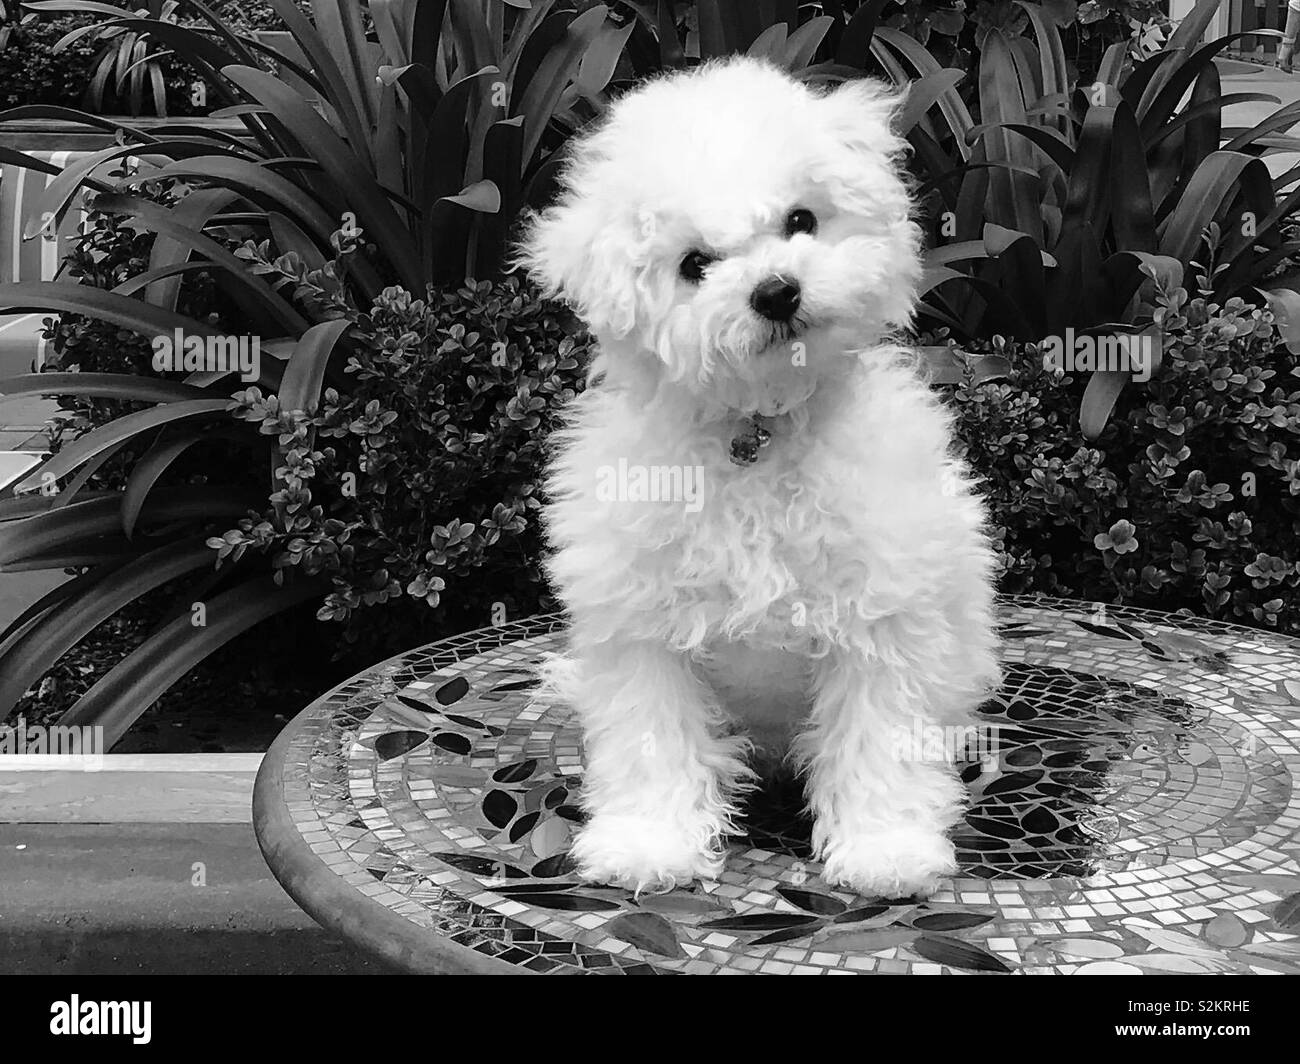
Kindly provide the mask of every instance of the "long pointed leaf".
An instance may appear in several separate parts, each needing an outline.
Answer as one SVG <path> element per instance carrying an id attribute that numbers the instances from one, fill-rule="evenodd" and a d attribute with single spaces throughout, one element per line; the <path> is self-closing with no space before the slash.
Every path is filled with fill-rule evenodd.
<path id="1" fill-rule="evenodd" d="M 598 5 L 580 14 L 569 24 L 562 44 L 546 56 L 527 86 L 522 100 L 515 109 L 516 113 L 525 117 L 523 156 L 525 162 L 532 159 L 564 90 L 576 76 L 583 57 L 595 39 L 607 17 L 607 7 Z"/>
<path id="2" fill-rule="evenodd" d="M 162 403 L 174 401 L 210 398 L 210 394 L 203 389 L 175 381 L 121 374 L 79 372 L 26 374 L 0 380 L 0 397 L 22 394 L 71 395 Z"/>
<path id="3" fill-rule="evenodd" d="M 120 529 L 120 494 L 79 501 L 63 508 L 0 524 L 0 570 L 11 571 L 14 563 L 40 556 L 50 556 L 71 546 L 94 538 L 114 536 Z M 141 521 L 162 522 L 244 516 L 255 500 L 244 490 L 186 485 L 155 493 L 146 506 Z M 138 552 L 139 548 L 122 538 L 126 547 Z"/>
<path id="4" fill-rule="evenodd" d="M 249 439 L 250 435 L 236 431 L 226 433 L 193 431 L 173 438 L 160 437 L 153 445 L 133 466 L 122 494 L 121 521 L 123 534 L 129 539 L 133 536 L 141 514 L 144 510 L 149 495 L 159 479 L 176 459 L 191 447 L 216 438 L 234 439 L 239 438 Z"/>
<path id="5" fill-rule="evenodd" d="M 195 570 L 214 567 L 217 554 L 204 543 L 204 536 L 178 541 L 116 566 L 94 584 L 81 587 L 75 597 L 66 598 L 51 609 L 8 647 L 0 658 L 4 668 L 0 672 L 0 718 L 10 711 L 26 690 L 93 629 L 146 592 Z"/>
<path id="6" fill-rule="evenodd" d="M 1025 103 L 1016 74 L 1011 50 L 1004 35 L 998 30 L 992 30 L 985 36 L 979 69 L 979 94 L 982 120 L 991 124 L 1026 124 Z M 989 219 L 1029 235 L 1042 244 L 1042 220 L 1036 188 L 1039 179 L 996 166 L 989 172 L 989 195 L 987 206 Z M 1020 139 L 996 130 L 985 137 L 989 161 L 1024 168 L 1034 168 L 1033 150 Z"/>
<path id="7" fill-rule="evenodd" d="M 1094 440 L 1101 434 L 1118 399 L 1130 376 L 1127 372 L 1115 370 L 1096 370 L 1089 379 L 1080 405 L 1080 428 L 1085 439 Z"/>
<path id="8" fill-rule="evenodd" d="M 1256 173 L 1262 172 L 1262 179 L 1272 188 L 1263 161 L 1235 152 L 1220 151 L 1212 154 L 1196 171 L 1176 206 L 1159 227 L 1159 252 L 1188 263 L 1201 242 L 1203 231 L 1228 201 L 1230 193 L 1239 183 L 1248 168 L 1257 168 Z"/>
<path id="9" fill-rule="evenodd" d="M 280 409 L 286 411 L 301 410 L 311 414 L 315 412 L 329 359 L 335 347 L 351 324 L 347 319 L 340 319 L 315 325 L 305 333 L 296 345 L 287 365 L 279 391 Z"/>
<path id="10" fill-rule="evenodd" d="M 224 415 L 229 404 L 229 399 L 205 398 L 173 402 L 124 415 L 85 434 L 64 448 L 14 487 L 16 492 L 34 490 L 42 484 L 58 480 L 105 449 L 139 434 L 166 425 L 198 419 L 210 419 Z"/>
<path id="11" fill-rule="evenodd" d="M 118 295 L 90 286 L 60 282 L 19 282 L 0 285 L 0 311 L 66 311 L 109 322 L 148 337 L 173 333 L 177 328 L 188 334 L 202 336 L 219 335 L 214 327 L 177 313 L 152 306 L 139 300 Z"/>
<path id="12" fill-rule="evenodd" d="M 64 600 L 81 593 L 106 577 L 115 566 L 100 566 L 60 582 L 25 608 L 0 631 L 0 661 L 4 661 L 5 644 L 34 620 L 45 614 Z"/>
<path id="13" fill-rule="evenodd" d="M 150 229 L 202 254 L 216 267 L 221 267 L 223 272 L 218 276 L 227 278 L 265 308 L 279 324 L 293 330 L 305 329 L 308 323 L 298 311 L 266 283 L 253 274 L 246 264 L 213 239 L 178 222 L 170 209 L 145 199 L 113 193 L 98 196 L 96 203 L 100 210 L 139 219 Z"/>
<path id="14" fill-rule="evenodd" d="M 207 604 L 208 625 L 193 627 L 190 615 L 183 615 L 151 637 L 103 677 L 58 721 L 61 726 L 103 726 L 106 745 L 111 747 L 140 715 L 180 678 L 212 652 L 261 621 L 327 592 L 330 585 L 325 579 L 299 579 L 279 588 L 267 578 L 256 578 L 216 597 Z"/>
<path id="15" fill-rule="evenodd" d="M 356 214 L 391 259 L 404 285 L 412 292 L 423 292 L 424 281 L 415 244 L 370 170 L 363 166 L 347 145 L 307 103 L 301 96 L 265 71 L 244 67 L 229 67 L 222 72 L 225 76 L 268 108 L 322 167 L 341 192 L 356 203 Z"/>

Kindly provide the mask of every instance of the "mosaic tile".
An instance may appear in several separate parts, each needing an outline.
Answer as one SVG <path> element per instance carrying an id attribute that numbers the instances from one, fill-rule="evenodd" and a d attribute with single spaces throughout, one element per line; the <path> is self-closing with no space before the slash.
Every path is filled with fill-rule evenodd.
<path id="1" fill-rule="evenodd" d="M 638 899 L 626 890 L 579 883 L 568 864 L 567 848 L 584 815 L 580 805 L 581 739 L 568 708 L 534 701 L 533 668 L 543 654 L 563 646 L 563 620 L 551 615 L 455 637 L 384 662 L 317 701 L 292 722 L 282 770 L 286 809 L 316 860 L 373 904 L 472 949 L 546 974 L 839 974 L 1300 973 L 1300 641 L 1203 619 L 1060 600 L 1009 597 L 999 602 L 1005 676 L 1001 689 L 981 707 L 975 740 L 956 760 L 972 801 L 954 834 L 961 871 L 928 900 L 861 898 L 821 880 L 796 784 L 775 782 L 752 797 L 720 879 Z"/>

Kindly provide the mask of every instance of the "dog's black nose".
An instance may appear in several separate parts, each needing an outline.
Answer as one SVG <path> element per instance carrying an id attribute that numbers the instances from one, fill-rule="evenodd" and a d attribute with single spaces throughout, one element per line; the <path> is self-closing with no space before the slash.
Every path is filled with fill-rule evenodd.
<path id="1" fill-rule="evenodd" d="M 801 290 L 798 284 L 775 276 L 764 280 L 755 287 L 751 295 L 750 302 L 751 306 L 756 313 L 769 320 L 779 322 L 788 321 L 796 312 L 800 304 Z"/>

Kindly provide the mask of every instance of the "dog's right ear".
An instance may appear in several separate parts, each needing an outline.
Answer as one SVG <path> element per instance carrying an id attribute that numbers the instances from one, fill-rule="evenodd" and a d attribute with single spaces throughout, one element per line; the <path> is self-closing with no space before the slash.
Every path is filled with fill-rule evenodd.
<path id="1" fill-rule="evenodd" d="M 527 218 L 514 259 L 541 288 L 545 295 L 569 301 L 596 335 L 614 339 L 629 334 L 636 324 L 635 242 L 626 206 L 599 196 L 600 181 L 580 163 L 565 175 L 562 194 L 554 205 Z M 578 190 L 597 189 L 593 196 Z"/>

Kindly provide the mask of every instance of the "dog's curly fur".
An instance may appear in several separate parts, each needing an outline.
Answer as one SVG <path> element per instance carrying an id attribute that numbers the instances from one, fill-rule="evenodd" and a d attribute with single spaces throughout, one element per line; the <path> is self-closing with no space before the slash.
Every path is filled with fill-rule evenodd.
<path id="1" fill-rule="evenodd" d="M 889 124 L 899 100 L 885 85 L 863 79 L 823 94 L 760 61 L 736 58 L 654 80 L 619 99 L 595 129 L 576 140 L 556 204 L 529 221 L 518 259 L 548 292 L 571 301 L 601 342 L 592 385 L 574 402 L 558 435 L 548 485 L 549 573 L 571 617 L 570 652 L 548 664 L 548 683 L 579 712 L 585 734 L 587 822 L 572 851 L 584 877 L 643 889 L 717 875 L 755 760 L 786 758 L 803 773 L 826 879 L 871 894 L 896 895 L 929 890 L 956 866 L 946 831 L 960 815 L 964 791 L 949 764 L 898 756 L 896 736 L 921 722 L 962 723 L 999 677 L 991 593 L 994 558 L 968 472 L 950 455 L 950 422 L 904 350 L 886 338 L 910 318 L 919 271 L 919 236 L 898 159 L 905 146 Z M 597 479 L 620 463 L 699 472 L 699 505 L 605 496 Z M 803 294 L 793 318 L 773 323 L 750 306 L 755 285 L 770 277 L 797 280 Z M 751 466 L 730 461 L 731 443 L 756 414 L 765 415 L 773 437 Z M 682 276 L 681 261 L 694 249 L 709 255 L 701 277 Z M 816 230 L 790 232 L 785 222 L 794 208 L 812 213 Z"/>

